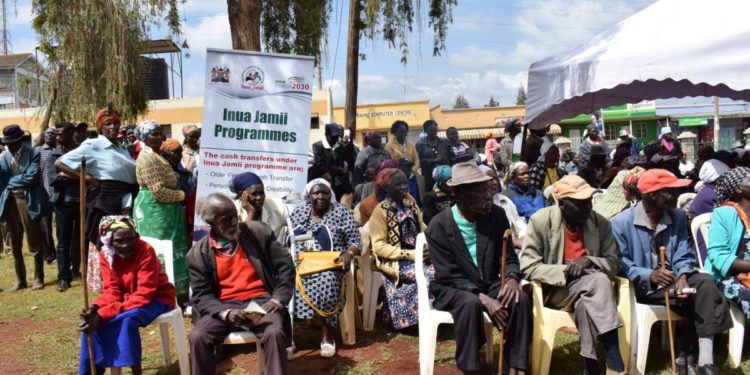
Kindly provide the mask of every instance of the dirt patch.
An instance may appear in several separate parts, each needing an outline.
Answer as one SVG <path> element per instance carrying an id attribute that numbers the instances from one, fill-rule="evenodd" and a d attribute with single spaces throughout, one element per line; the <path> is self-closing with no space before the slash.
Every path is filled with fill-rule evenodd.
<path id="1" fill-rule="evenodd" d="M 37 369 L 24 362 L 23 354 L 26 350 L 28 346 L 27 340 L 25 336 L 18 333 L 31 332 L 37 325 L 31 317 L 27 318 L 12 320 L 0 320 L 0 352 L 0 373 L 7 375 L 22 375 L 34 373 Z"/>

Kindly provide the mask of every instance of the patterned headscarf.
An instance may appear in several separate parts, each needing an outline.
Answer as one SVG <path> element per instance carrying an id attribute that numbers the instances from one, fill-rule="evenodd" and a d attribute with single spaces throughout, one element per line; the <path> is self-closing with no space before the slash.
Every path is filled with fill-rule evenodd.
<path id="1" fill-rule="evenodd" d="M 135 132 L 136 136 L 141 142 L 145 142 L 148 137 L 151 133 L 154 130 L 160 126 L 156 121 L 152 120 L 144 120 L 137 125 Z"/>
<path id="2" fill-rule="evenodd" d="M 432 176 L 436 184 L 437 185 L 441 184 L 447 181 L 451 178 L 452 174 L 452 168 L 448 165 L 439 165 L 432 171 Z"/>
<path id="3" fill-rule="evenodd" d="M 129 216 L 121 215 L 108 215 L 110 216 L 105 216 L 101 219 L 99 227 L 99 232 L 102 243 L 102 249 L 105 259 L 111 268 L 113 262 L 115 251 L 114 247 L 112 245 L 112 234 L 119 229 L 130 229 L 135 231 L 135 225 L 133 221 Z"/>
<path id="4" fill-rule="evenodd" d="M 646 170 L 640 166 L 636 166 L 625 174 L 622 181 L 621 190 L 627 201 L 631 201 L 636 198 L 630 192 L 637 191 L 637 187 L 638 181 L 640 177 Z"/>
<path id="5" fill-rule="evenodd" d="M 737 188 L 741 183 L 750 173 L 750 168 L 744 167 L 736 167 L 721 175 L 716 181 L 715 193 L 716 195 L 716 206 L 719 206 L 733 197 Z"/>
<path id="6" fill-rule="evenodd" d="M 368 132 L 364 134 L 363 138 L 365 146 L 367 146 L 370 138 L 378 134 L 377 131 L 371 130 L 373 131 L 368 131 Z"/>
<path id="7" fill-rule="evenodd" d="M 375 170 L 375 175 L 379 174 L 382 170 L 389 168 L 398 168 L 398 161 L 394 159 L 387 159 L 382 161 L 382 162 L 378 164 Z"/>
<path id="8" fill-rule="evenodd" d="M 95 117 L 95 125 L 98 133 L 101 133 L 101 129 L 104 124 L 111 122 L 115 122 L 119 124 L 121 121 L 121 117 L 118 111 L 114 110 L 110 102 L 107 107 L 102 109 L 98 111 Z"/>
<path id="9" fill-rule="evenodd" d="M 172 138 L 168 138 L 170 139 L 167 139 L 162 143 L 161 150 L 166 153 L 171 153 L 177 149 L 182 147 L 182 146 L 178 140 Z"/>
<path id="10" fill-rule="evenodd" d="M 374 183 L 375 189 L 379 191 L 384 190 L 387 186 L 389 181 L 392 176 L 400 171 L 399 169 L 395 168 L 386 168 L 379 172 L 376 178 Z"/>

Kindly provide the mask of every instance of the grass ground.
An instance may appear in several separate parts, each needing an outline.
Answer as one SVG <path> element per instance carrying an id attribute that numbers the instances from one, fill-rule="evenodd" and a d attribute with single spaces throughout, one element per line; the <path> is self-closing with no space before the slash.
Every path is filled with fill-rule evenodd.
<path id="1" fill-rule="evenodd" d="M 75 328 L 78 321 L 77 314 L 82 307 L 83 294 L 78 280 L 74 281 L 73 288 L 65 293 L 57 293 L 54 281 L 57 272 L 54 264 L 45 267 L 47 287 L 41 291 L 0 292 L 0 374 L 76 374 L 80 341 Z M 397 375 L 418 373 L 418 331 L 392 332 L 378 318 L 375 330 L 371 332 L 357 331 L 357 344 L 351 347 L 340 347 L 339 354 L 333 359 L 321 359 L 318 350 L 320 327 L 296 321 L 295 330 L 295 341 L 298 349 L 294 360 L 289 363 L 289 374 L 332 374 L 336 375 L 381 374 Z M 561 332 L 557 335 L 551 366 L 551 374 L 581 374 L 578 339 L 575 334 Z M 173 362 L 169 367 L 163 367 L 158 330 L 153 325 L 142 329 L 144 368 L 145 374 L 179 374 L 174 346 L 171 346 Z M 220 363 L 219 367 L 229 374 L 258 374 L 254 345 L 228 347 L 230 358 Z M 453 330 L 451 326 L 442 326 L 439 332 L 435 361 L 435 374 L 453 374 L 455 370 Z M 648 374 L 668 374 L 669 354 L 660 350 L 658 330 L 654 330 L 647 370 Z M 716 361 L 722 374 L 750 374 L 750 360 L 745 360 L 739 369 L 727 369 L 726 364 L 727 337 L 723 334 L 716 343 Z M 15 279 L 11 258 L 4 255 L 0 260 L 0 288 L 8 288 Z M 27 268 L 33 276 L 31 258 L 27 258 Z"/>

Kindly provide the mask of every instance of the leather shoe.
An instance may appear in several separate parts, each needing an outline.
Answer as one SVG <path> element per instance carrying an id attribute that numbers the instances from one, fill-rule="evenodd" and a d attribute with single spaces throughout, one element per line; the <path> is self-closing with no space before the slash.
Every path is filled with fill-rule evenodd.
<path id="1" fill-rule="evenodd" d="M 61 292 L 65 292 L 69 287 L 70 289 L 70 284 L 67 282 L 63 280 L 59 280 L 61 281 L 58 281 L 57 291 L 63 293 Z"/>

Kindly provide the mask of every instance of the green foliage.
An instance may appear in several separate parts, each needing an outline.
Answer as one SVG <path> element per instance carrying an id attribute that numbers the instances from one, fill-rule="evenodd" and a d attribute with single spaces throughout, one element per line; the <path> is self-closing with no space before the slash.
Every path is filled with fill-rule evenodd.
<path id="1" fill-rule="evenodd" d="M 453 107 L 453 109 L 463 109 L 470 108 L 470 105 L 468 101 L 463 94 L 458 94 L 455 100 Z"/>
<path id="2" fill-rule="evenodd" d="M 406 64 L 409 53 L 408 40 L 412 33 L 416 14 L 416 22 L 421 32 L 421 19 L 423 0 L 363 0 L 363 21 L 361 27 L 364 36 L 372 40 L 381 34 L 384 40 L 388 43 L 390 48 L 398 48 L 401 52 L 401 63 Z M 433 56 L 439 56 L 444 49 L 448 26 L 452 21 L 452 9 L 457 4 L 457 0 L 428 0 L 427 10 L 428 22 L 433 32 Z"/>
<path id="3" fill-rule="evenodd" d="M 147 110 L 147 98 L 142 78 L 142 67 L 139 59 L 141 45 L 146 39 L 150 26 L 160 23 L 165 12 L 167 24 L 173 37 L 180 35 L 180 22 L 177 10 L 178 0 L 89 0 L 84 2 L 77 0 L 33 0 L 32 5 L 32 25 L 39 36 L 40 49 L 47 57 L 50 79 L 49 90 L 57 90 L 57 99 L 53 106 L 52 117 L 55 121 L 66 119 L 91 120 L 97 110 L 111 101 L 126 119 L 132 119 Z"/>
<path id="4" fill-rule="evenodd" d="M 263 4 L 261 19 L 263 43 L 267 50 L 271 52 L 313 56 L 319 59 L 321 52 L 321 47 L 327 39 L 328 20 L 331 13 L 331 2 L 327 0 L 265 0 Z"/>
<path id="5" fill-rule="evenodd" d="M 499 102 L 493 98 L 495 97 L 491 95 L 488 103 L 483 107 L 495 107 L 499 106 Z"/>
<path id="6" fill-rule="evenodd" d="M 517 92 L 516 97 L 516 105 L 525 105 L 526 101 L 526 92 L 523 86 L 524 85 L 520 85 Z"/>

